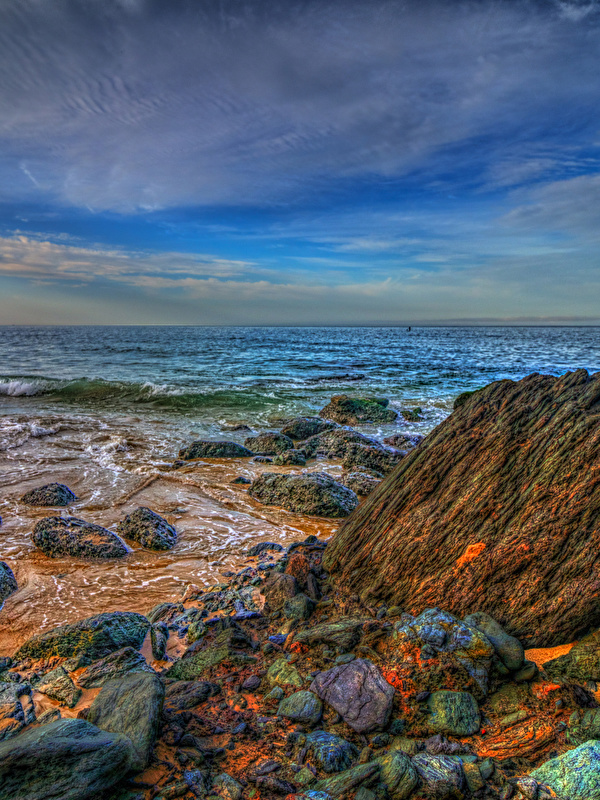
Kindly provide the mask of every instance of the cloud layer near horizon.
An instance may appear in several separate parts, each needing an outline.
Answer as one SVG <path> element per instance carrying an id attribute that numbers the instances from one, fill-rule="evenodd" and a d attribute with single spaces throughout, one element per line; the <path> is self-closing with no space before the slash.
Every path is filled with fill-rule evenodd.
<path id="1" fill-rule="evenodd" d="M 81 0 L 6 0 L 0 9 L 0 277 L 0 321 L 29 322 L 32 307 L 48 321 L 121 321 L 125 307 L 137 322 L 361 322 L 488 318 L 598 320 L 598 204 L 600 200 L 600 75 L 596 67 L 600 33 L 600 8 L 596 0 L 493 0 L 401 2 L 198 2 L 127 0 L 92 3 Z M 109 300 L 117 283 L 123 294 L 123 308 Z"/>

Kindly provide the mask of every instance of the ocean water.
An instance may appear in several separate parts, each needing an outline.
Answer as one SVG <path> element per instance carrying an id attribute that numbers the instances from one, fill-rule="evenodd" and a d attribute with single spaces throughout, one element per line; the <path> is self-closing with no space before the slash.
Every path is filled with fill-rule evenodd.
<path id="1" fill-rule="evenodd" d="M 249 544 L 266 539 L 288 542 L 311 533 L 329 537 L 337 524 L 262 507 L 249 498 L 244 487 L 230 485 L 238 474 L 251 478 L 269 467 L 242 460 L 209 461 L 174 471 L 170 468 L 180 447 L 196 438 L 243 440 L 250 433 L 230 429 L 243 424 L 253 431 L 277 429 L 285 418 L 316 413 L 336 393 L 388 396 L 394 409 L 421 407 L 419 422 L 360 428 L 367 433 L 381 437 L 397 431 L 427 433 L 447 416 L 457 394 L 505 377 L 516 380 L 532 372 L 557 375 L 576 368 L 600 371 L 600 329 L 591 327 L 445 327 L 389 328 L 97 327 L 0 327 L 0 557 L 13 567 L 20 587 L 0 611 L 0 656 L 36 631 L 107 609 L 147 610 L 158 602 L 179 596 L 187 583 L 210 584 L 227 568 L 239 566 Z M 25 507 L 18 499 L 27 490 L 52 480 L 68 484 L 80 498 L 68 512 L 114 530 L 119 519 L 139 505 L 149 505 L 176 525 L 180 537 L 174 550 L 159 554 L 137 549 L 123 561 L 98 564 L 70 559 L 46 559 L 30 542 L 34 521 L 53 512 Z M 310 463 L 307 469 L 341 472 L 336 462 Z"/>

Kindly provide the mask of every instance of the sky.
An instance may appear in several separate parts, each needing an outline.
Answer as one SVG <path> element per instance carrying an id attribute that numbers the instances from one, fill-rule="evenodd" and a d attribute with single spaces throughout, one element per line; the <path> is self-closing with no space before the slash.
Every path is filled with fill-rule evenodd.
<path id="1" fill-rule="evenodd" d="M 75 0 L 2 0 L 0 7 L 0 324 L 436 324 L 600 324 L 600 0 Z"/>

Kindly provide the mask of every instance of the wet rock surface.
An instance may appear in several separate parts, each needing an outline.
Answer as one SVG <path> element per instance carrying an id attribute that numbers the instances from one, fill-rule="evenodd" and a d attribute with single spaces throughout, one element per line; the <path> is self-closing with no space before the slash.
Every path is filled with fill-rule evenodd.
<path id="1" fill-rule="evenodd" d="M 34 527 L 32 538 L 35 545 L 47 555 L 51 557 L 57 557 L 65 555 L 82 558 L 101 559 L 123 558 L 129 551 L 124 541 L 116 534 L 98 525 L 73 517 L 54 517 L 46 518 L 38 521 Z"/>
<path id="2" fill-rule="evenodd" d="M 21 502 L 31 506 L 50 507 L 65 507 L 76 501 L 77 497 L 73 491 L 64 484 L 56 483 L 51 483 L 31 490 L 27 492 L 20 498 Z"/>
<path id="3" fill-rule="evenodd" d="M 235 442 L 223 441 L 206 441 L 198 440 L 183 448 L 179 452 L 179 458 L 183 460 L 192 460 L 202 458 L 241 458 L 250 457 L 255 454 L 247 448 Z"/>
<path id="4" fill-rule="evenodd" d="M 364 423 L 387 423 L 395 421 L 398 416 L 397 412 L 389 408 L 389 400 L 385 398 L 369 397 L 351 397 L 347 395 L 335 395 L 331 400 L 319 413 L 320 417 L 345 425 L 354 425 Z"/>
<path id="5" fill-rule="evenodd" d="M 0 560 L 0 602 L 15 592 L 18 588 L 17 582 L 14 574 L 12 570 L 6 562 Z"/>
<path id="6" fill-rule="evenodd" d="M 177 537 L 176 530 L 163 518 L 151 509 L 144 507 L 140 507 L 124 518 L 117 526 L 117 531 L 121 537 L 138 542 L 142 547 L 153 550 L 169 550 L 175 545 Z"/>
<path id="7" fill-rule="evenodd" d="M 266 456 L 277 455 L 289 450 L 294 449 L 294 442 L 290 437 L 278 432 L 266 432 L 256 436 L 247 438 L 244 443 L 247 448 L 251 449 L 254 454 Z"/>
<path id="8" fill-rule="evenodd" d="M 355 493 L 339 483 L 325 473 L 310 473 L 299 475 L 292 475 L 272 473 L 265 473 L 255 480 L 248 491 L 251 497 L 266 505 L 276 505 L 296 513 L 333 518 L 346 516 L 358 506 L 358 499 Z"/>
<path id="9" fill-rule="evenodd" d="M 600 497 L 597 466 L 600 460 L 600 439 L 597 420 L 600 377 L 581 370 L 558 377 L 532 375 L 519 381 L 498 381 L 471 395 L 414 450 L 338 532 L 327 551 L 325 567 L 336 574 L 337 585 L 350 595 L 357 593 L 366 604 L 398 605 L 413 613 L 438 604 L 460 617 L 477 610 L 488 614 L 527 646 L 551 646 L 575 639 L 600 625 L 600 609 L 596 602 L 600 565 L 596 544 L 600 533 Z M 375 546 L 384 536 L 386 547 Z"/>
<path id="10" fill-rule="evenodd" d="M 290 421 L 281 429 L 281 433 L 296 441 L 302 441 L 336 427 L 338 423 L 324 420 L 318 417 L 299 417 Z"/>

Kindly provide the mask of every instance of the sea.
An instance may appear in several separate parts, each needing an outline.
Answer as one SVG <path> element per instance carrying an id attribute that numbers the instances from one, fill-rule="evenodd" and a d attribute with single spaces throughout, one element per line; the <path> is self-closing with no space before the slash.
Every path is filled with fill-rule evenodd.
<path id="1" fill-rule="evenodd" d="M 247 494 L 247 487 L 230 483 L 239 475 L 251 480 L 264 470 L 299 471 L 298 467 L 279 467 L 234 459 L 199 461 L 180 469 L 172 469 L 180 448 L 196 439 L 242 441 L 253 433 L 280 428 L 291 417 L 317 414 L 334 394 L 386 396 L 395 410 L 420 408 L 419 419 L 380 426 L 361 426 L 358 430 L 380 438 L 398 432 L 427 434 L 450 414 L 456 395 L 502 379 L 517 380 L 531 373 L 558 375 L 577 368 L 600 371 L 600 327 L 356 327 L 0 326 L 0 556 L 14 571 L 20 588 L 0 610 L 0 655 L 10 654 L 28 636 L 57 625 L 109 610 L 147 611 L 159 602 L 177 600 L 189 584 L 207 586 L 219 582 L 227 571 L 241 568 L 248 546 L 265 539 L 285 544 L 313 533 L 326 539 L 336 531 L 337 521 L 305 517 L 255 503 Z M 138 506 L 148 506 L 167 518 L 179 532 L 175 549 L 161 554 L 137 548 L 124 559 L 101 562 L 46 557 L 35 548 L 30 537 L 35 521 L 52 513 L 70 514 L 115 530 L 118 521 Z M 79 498 L 68 510 L 51 511 L 25 506 L 19 499 L 25 491 L 49 482 L 66 483 Z M 309 462 L 305 470 L 341 474 L 338 462 Z"/>

